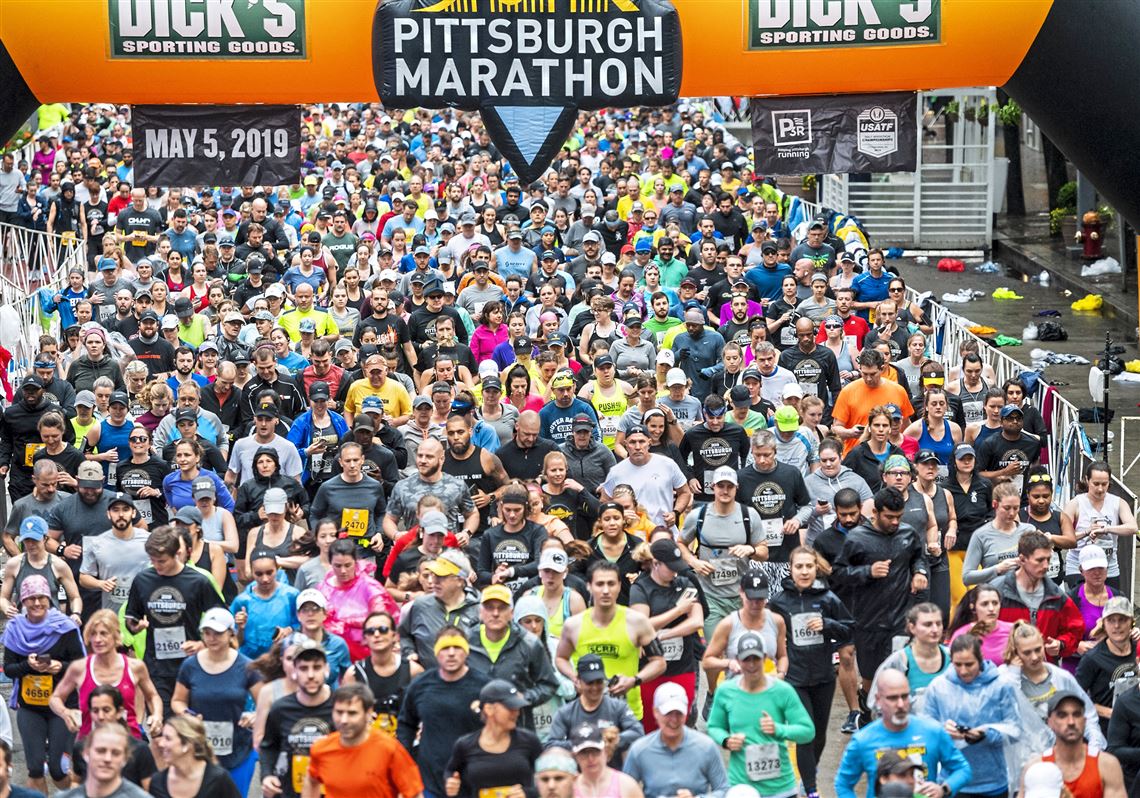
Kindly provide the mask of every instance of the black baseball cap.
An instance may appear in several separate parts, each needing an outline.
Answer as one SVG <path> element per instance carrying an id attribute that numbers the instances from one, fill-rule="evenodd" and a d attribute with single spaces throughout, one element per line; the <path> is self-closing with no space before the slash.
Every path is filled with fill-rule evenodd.
<path id="1" fill-rule="evenodd" d="M 747 598 L 754 600 L 768 599 L 770 594 L 769 587 L 769 580 L 765 574 L 757 572 L 745 574 L 741 580 L 741 588 Z"/>
<path id="2" fill-rule="evenodd" d="M 321 381 L 315 381 L 310 387 L 309 395 L 311 401 L 321 399 L 328 400 L 330 397 L 330 393 L 328 383 Z"/>
<path id="3" fill-rule="evenodd" d="M 500 704 L 510 709 L 521 709 L 528 706 L 528 702 L 519 690 L 511 683 L 502 679 L 493 679 L 481 688 L 479 698 L 482 703 L 493 703 Z"/>
<path id="4" fill-rule="evenodd" d="M 580 682 L 594 682 L 607 679 L 602 659 L 597 654 L 584 654 L 578 661 L 577 666 L 577 671 Z"/>
<path id="5" fill-rule="evenodd" d="M 938 455 L 933 450 L 928 448 L 925 448 L 918 451 L 914 459 L 914 463 L 940 462 Z"/>
<path id="6" fill-rule="evenodd" d="M 672 539 L 660 539 L 651 544 L 650 551 L 653 558 L 675 572 L 684 572 L 691 568 L 684 560 L 680 549 Z"/>

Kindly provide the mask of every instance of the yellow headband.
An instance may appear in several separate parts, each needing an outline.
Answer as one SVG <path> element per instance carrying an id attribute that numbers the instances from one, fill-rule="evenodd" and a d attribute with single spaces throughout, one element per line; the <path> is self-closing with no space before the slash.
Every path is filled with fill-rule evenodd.
<path id="1" fill-rule="evenodd" d="M 448 635 L 436 641 L 433 651 L 437 657 L 443 649 L 453 647 L 461 648 L 465 653 L 469 653 L 470 648 L 467 640 L 460 635 Z"/>

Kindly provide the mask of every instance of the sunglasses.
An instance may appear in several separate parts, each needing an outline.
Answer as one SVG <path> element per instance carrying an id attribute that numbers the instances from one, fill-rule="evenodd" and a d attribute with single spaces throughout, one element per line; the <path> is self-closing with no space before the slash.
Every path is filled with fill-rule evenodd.
<path id="1" fill-rule="evenodd" d="M 142 443 L 149 442 L 149 438 L 145 436 L 130 436 L 128 440 L 133 443 L 134 442 L 140 442 Z"/>
<path id="2" fill-rule="evenodd" d="M 888 288 L 889 293 L 890 292 L 901 292 L 905 289 L 901 286 L 892 286 Z"/>
<path id="3" fill-rule="evenodd" d="M 840 324 L 828 323 L 824 325 L 826 329 L 842 329 L 844 325 Z"/>
<path id="4" fill-rule="evenodd" d="M 1050 474 L 1036 474 L 1028 477 L 1028 484 L 1045 483 L 1053 483 Z"/>
<path id="5" fill-rule="evenodd" d="M 363 628 L 363 634 L 366 636 L 377 634 L 389 634 L 393 629 L 389 626 L 370 626 Z"/>

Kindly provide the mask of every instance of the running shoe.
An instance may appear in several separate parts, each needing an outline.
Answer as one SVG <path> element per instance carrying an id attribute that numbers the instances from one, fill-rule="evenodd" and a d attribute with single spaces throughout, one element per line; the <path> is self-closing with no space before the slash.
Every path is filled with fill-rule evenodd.
<path id="1" fill-rule="evenodd" d="M 860 724 L 862 713 L 858 710 L 851 710 L 840 730 L 842 734 L 854 734 L 860 728 Z"/>

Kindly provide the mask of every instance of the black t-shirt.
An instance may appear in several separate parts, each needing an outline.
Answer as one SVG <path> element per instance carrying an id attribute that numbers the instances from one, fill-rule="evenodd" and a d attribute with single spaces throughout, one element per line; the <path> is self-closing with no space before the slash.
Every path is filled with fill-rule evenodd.
<path id="1" fill-rule="evenodd" d="M 144 660 L 153 678 L 169 682 L 176 678 L 179 668 L 186 657 L 181 652 L 182 642 L 200 640 L 199 622 L 203 613 L 216 606 L 224 606 L 221 598 L 206 577 L 199 572 L 186 568 L 172 576 L 163 576 L 149 568 L 139 571 L 131 585 L 126 606 L 126 616 L 138 619 L 146 618 L 148 622 Z"/>
<path id="2" fill-rule="evenodd" d="M 259 750 L 263 775 L 276 775 L 280 780 L 284 798 L 296 798 L 301 792 L 307 767 L 307 759 L 311 745 L 334 730 L 332 719 L 333 701 L 331 694 L 327 700 L 315 706 L 303 706 L 294 694 L 282 698 L 273 703 L 267 716 L 264 735 Z"/>
<path id="3" fill-rule="evenodd" d="M 420 354 L 420 358 L 415 369 L 420 372 L 433 368 L 437 360 L 442 357 L 445 359 L 449 357 L 457 366 L 466 366 L 473 376 L 477 373 L 478 368 L 469 346 L 457 343 L 446 347 L 441 347 L 434 341 L 424 346 Z"/>
<path id="4" fill-rule="evenodd" d="M 807 490 L 802 474 L 797 468 L 778 462 L 772 472 L 762 473 L 750 465 L 739 472 L 739 482 L 736 500 L 756 510 L 762 520 L 777 519 L 787 520 L 795 516 L 799 508 L 808 505 L 812 500 Z M 795 534 L 784 534 L 782 543 L 774 546 L 774 538 L 767 538 L 770 562 L 788 562 L 790 553 L 799 543 L 799 536 Z"/>
<path id="5" fill-rule="evenodd" d="M 686 277 L 693 279 L 698 284 L 698 292 L 710 289 L 716 284 L 725 279 L 725 274 L 722 268 L 718 266 L 712 270 L 708 270 L 698 265 L 688 271 Z"/>
<path id="6" fill-rule="evenodd" d="M 744 428 L 735 424 L 725 424 L 719 432 L 712 432 L 705 423 L 700 423 L 688 430 L 684 435 L 679 447 L 683 460 L 687 463 L 691 454 L 693 473 L 702 486 L 702 492 L 695 497 L 700 500 L 712 501 L 712 475 L 716 468 L 726 465 L 737 472 L 747 459 L 750 445 L 748 435 Z"/>
<path id="7" fill-rule="evenodd" d="M 1008 441 L 1001 432 L 988 436 L 977 448 L 976 471 L 981 472 L 999 470 L 1015 463 L 1020 464 L 1020 474 L 1014 477 L 1014 481 L 1024 487 L 1023 477 L 1029 467 L 1039 461 L 1041 442 L 1034 437 L 1022 432 L 1016 441 Z"/>
<path id="8" fill-rule="evenodd" d="M 142 520 L 146 522 L 150 529 L 168 523 L 169 516 L 165 500 L 161 494 L 164 478 L 171 473 L 170 464 L 154 456 L 150 456 L 144 463 L 137 464 L 130 461 L 120 462 L 117 469 L 116 484 L 117 490 L 131 497 Z M 154 488 L 160 492 L 159 496 L 147 498 L 138 497 L 139 490 L 147 487 Z"/>
<path id="9" fill-rule="evenodd" d="M 662 586 L 655 581 L 649 573 L 644 573 L 635 581 L 630 590 L 630 605 L 648 604 L 650 617 L 661 615 L 674 607 L 687 588 L 698 589 L 693 581 L 687 575 L 677 574 L 670 585 Z M 693 647 L 694 634 L 681 638 L 673 638 L 661 641 L 666 663 L 665 677 L 693 672 L 695 666 Z M 678 626 L 687 620 L 686 614 L 671 622 L 666 628 Z"/>
<path id="10" fill-rule="evenodd" d="M 39 449 L 33 457 L 33 468 L 38 461 L 47 459 L 55 463 L 58 471 L 67 473 L 73 476 L 77 476 L 79 467 L 86 459 L 79 449 L 71 445 L 65 445 L 62 451 L 54 455 L 50 454 L 43 448 Z M 60 490 L 66 493 L 71 493 L 72 491 L 61 486 Z"/>
<path id="11" fill-rule="evenodd" d="M 554 442 L 538 437 L 533 447 L 524 450 L 519 448 L 513 440 L 500 447 L 496 454 L 500 459 L 507 474 L 512 478 L 524 480 L 534 479 L 542 472 L 543 460 L 547 453 L 558 450 Z"/>
<path id="12" fill-rule="evenodd" d="M 82 207 L 84 212 L 87 227 L 86 232 L 88 240 L 88 247 L 91 252 L 102 252 L 102 238 L 108 231 L 108 203 L 98 201 L 85 203 Z"/>
<path id="13" fill-rule="evenodd" d="M 208 763 L 204 772 L 201 785 L 195 798 L 240 798 L 241 794 L 227 771 L 218 765 Z M 149 792 L 155 798 L 173 798 L 167 787 L 168 768 L 155 774 L 151 781 Z"/>
<path id="14" fill-rule="evenodd" d="M 528 798 L 537 798 L 538 794 L 534 781 L 534 765 L 542 750 L 542 745 L 534 733 L 526 729 L 514 729 L 508 749 L 502 753 L 488 753 L 479 746 L 480 731 L 473 732 L 458 739 L 445 769 L 446 774 L 460 772 L 462 782 L 459 795 L 470 798 L 480 795 L 481 790 L 510 787 L 516 784 L 521 785 Z"/>
<path id="15" fill-rule="evenodd" d="M 1081 658 L 1077 667 L 1076 676 L 1078 682 L 1095 704 L 1112 708 L 1117 692 L 1122 693 L 1130 688 L 1134 688 L 1140 674 L 1136 659 L 1136 643 L 1130 644 L 1130 653 L 1123 656 L 1114 654 L 1108 647 L 1108 640 L 1103 640 Z M 1108 718 L 1101 718 L 1102 731 L 1107 733 Z"/>
<path id="16" fill-rule="evenodd" d="M 409 318 L 408 327 L 412 342 L 419 348 L 430 342 L 436 341 L 436 322 L 440 317 L 447 316 L 453 319 L 456 337 L 460 342 L 466 344 L 468 340 L 468 335 L 459 313 L 453 308 L 445 306 L 437 313 L 432 313 L 425 306 L 413 312 Z"/>
<path id="17" fill-rule="evenodd" d="M 148 377 L 153 378 L 159 374 L 171 372 L 175 369 L 175 354 L 173 344 L 160 336 L 154 342 L 148 343 L 137 337 L 129 338 L 128 343 L 137 358 L 148 367 Z"/>
<path id="18" fill-rule="evenodd" d="M 140 211 L 135 210 L 132 204 L 118 212 L 116 223 L 116 229 L 127 234 L 140 230 L 148 235 L 156 235 L 164 229 L 164 224 L 158 212 L 148 207 Z M 140 256 L 149 256 L 155 252 L 155 244 L 148 242 L 142 242 L 126 241 L 123 246 L 128 258 L 135 262 Z"/>

